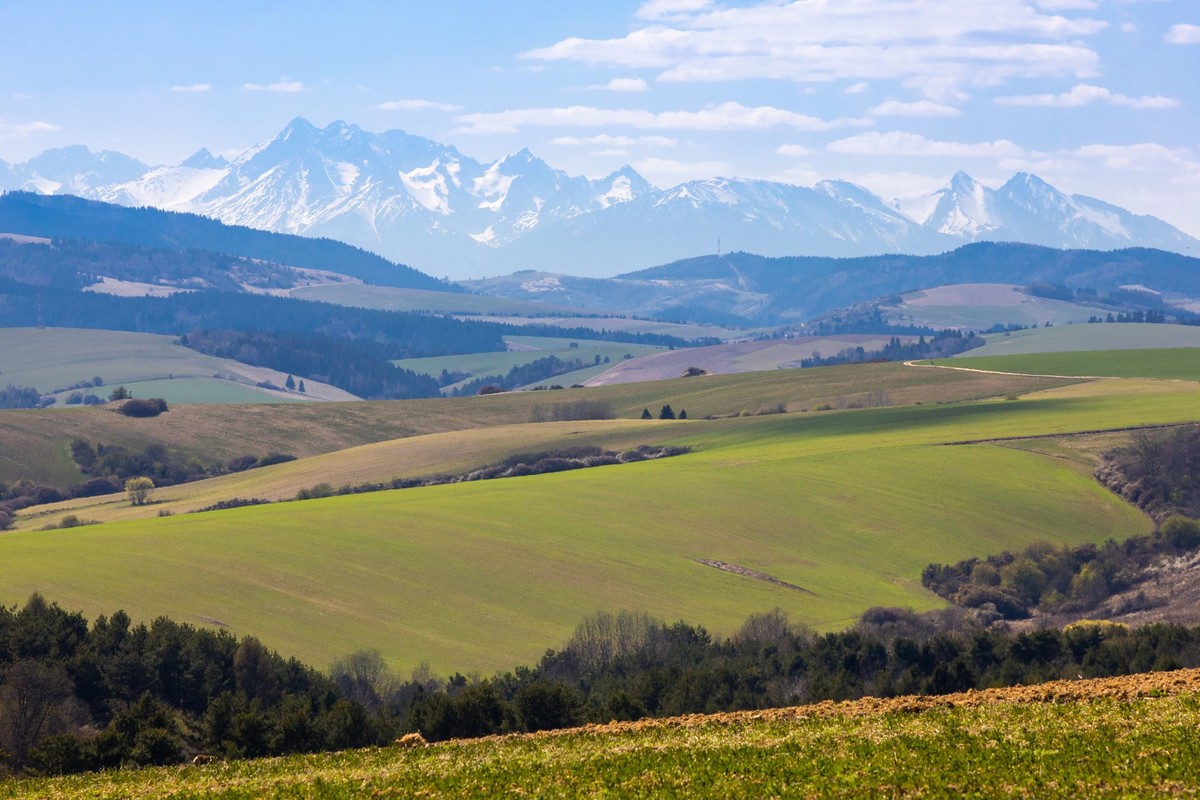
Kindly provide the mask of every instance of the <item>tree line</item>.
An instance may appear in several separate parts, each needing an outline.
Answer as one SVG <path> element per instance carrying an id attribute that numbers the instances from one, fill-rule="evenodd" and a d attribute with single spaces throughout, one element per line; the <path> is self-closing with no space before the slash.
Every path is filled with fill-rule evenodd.
<path id="1" fill-rule="evenodd" d="M 922 334 L 916 342 L 904 343 L 896 336 L 892 336 L 883 349 L 868 351 L 861 346 L 843 349 L 836 354 L 824 357 L 817 354 L 801 360 L 801 368 L 876 361 L 901 361 L 952 356 L 983 345 L 985 340 L 973 332 L 966 332 L 956 329 L 946 329 L 936 333 L 928 340 Z"/>
<path id="2" fill-rule="evenodd" d="M 145 764 L 176 763 L 197 753 L 234 758 L 384 744 L 406 732 L 431 740 L 557 728 L 592 722 L 764 708 L 873 695 L 938 694 L 1080 676 L 1098 677 L 1200 665 L 1200 629 L 1159 623 L 1134 630 L 1111 624 L 1079 624 L 1063 629 L 1015 633 L 957 608 L 922 614 L 891 608 L 873 608 L 845 632 L 816 634 L 778 610 L 753 615 L 729 638 L 714 637 L 702 627 L 633 613 L 598 613 L 582 621 L 565 647 L 549 650 L 538 663 L 484 677 L 457 673 L 441 680 L 423 666 L 406 679 L 395 675 L 378 652 L 360 651 L 335 661 L 328 676 L 267 650 L 258 640 L 159 619 L 148 625 L 134 625 L 122 611 L 90 622 L 34 595 L 23 608 L 0 608 L 0 757 L 12 769 L 49 774 Z"/>
<path id="3" fill-rule="evenodd" d="M 262 366 L 324 382 L 366 399 L 408 399 L 440 396 L 440 388 L 436 379 L 431 376 L 398 367 L 391 363 L 393 349 L 381 342 L 337 338 L 319 333 L 297 331 L 281 332 L 195 329 L 181 338 L 180 342 L 197 351 L 253 365 Z"/>

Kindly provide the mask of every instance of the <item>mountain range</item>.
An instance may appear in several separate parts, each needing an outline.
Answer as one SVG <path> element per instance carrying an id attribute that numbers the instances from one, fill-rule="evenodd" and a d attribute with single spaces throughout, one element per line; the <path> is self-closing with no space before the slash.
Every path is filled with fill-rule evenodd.
<path id="1" fill-rule="evenodd" d="M 480 162 L 449 146 L 398 130 L 374 134 L 338 120 L 321 129 L 298 117 L 274 137 L 229 160 L 203 149 L 176 166 L 150 166 L 123 154 L 77 146 L 52 150 L 18 165 L 0 161 L 0 187 L 48 194 L 69 194 L 112 203 L 198 213 L 234 225 L 344 241 L 433 274 L 460 278 L 529 268 L 583 276 L 612 275 L 717 250 L 719 236 L 729 248 L 771 256 L 798 255 L 849 257 L 888 253 L 935 254 L 975 241 L 1019 241 L 1057 248 L 1111 249 L 1138 246 L 1178 252 L 1200 252 L 1200 241 L 1156 218 L 1138 215 L 1094 198 L 1065 194 L 1031 173 L 1019 173 L 998 189 L 989 188 L 961 172 L 935 193 L 888 201 L 858 185 L 836 180 L 805 187 L 770 181 L 712 178 L 658 190 L 628 165 L 600 179 L 567 175 L 524 149 L 491 163 Z"/>

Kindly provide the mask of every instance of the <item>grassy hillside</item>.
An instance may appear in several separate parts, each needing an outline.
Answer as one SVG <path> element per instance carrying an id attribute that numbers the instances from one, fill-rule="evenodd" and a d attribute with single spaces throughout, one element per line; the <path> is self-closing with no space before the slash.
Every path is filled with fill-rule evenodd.
<path id="1" fill-rule="evenodd" d="M 399 288 L 358 283 L 339 283 L 297 287 L 287 292 L 290 297 L 356 307 L 395 311 L 414 311 L 451 314 L 514 315 L 575 314 L 586 313 L 585 310 L 526 301 L 457 292 Z"/>
<path id="2" fill-rule="evenodd" d="M 778 606 L 820 629 L 841 628 L 870 605 L 934 606 L 939 602 L 917 584 L 923 565 L 1022 547 L 1035 539 L 1075 543 L 1144 534 L 1150 521 L 1106 491 L 1075 463 L 997 445 L 939 446 L 944 443 L 1197 419 L 1198 386 L 1172 383 L 1158 393 L 1127 390 L 1117 381 L 1100 395 L 1030 397 L 1024 400 L 647 424 L 646 441 L 691 444 L 696 453 L 659 461 L 539 476 L 415 489 L 107 524 L 63 531 L 9 533 L 0 538 L 0 602 L 17 602 L 35 590 L 93 614 L 119 605 L 139 619 L 164 614 L 183 621 L 216 621 L 318 665 L 359 647 L 377 647 L 398 667 L 428 660 L 439 670 L 505 667 L 535 659 L 549 643 L 564 641 L 578 620 L 596 610 L 648 610 L 667 619 L 686 618 L 727 634 L 750 613 Z M 802 588 L 797 590 L 703 566 L 697 559 L 723 560 Z M 594 431 L 593 425 L 572 422 L 565 430 Z"/>
<path id="3" fill-rule="evenodd" d="M 576 340 L 542 337 L 507 336 L 505 340 L 510 349 L 504 352 L 483 353 L 432 358 L 408 359 L 395 361 L 396 366 L 436 377 L 444 370 L 454 373 L 464 373 L 468 376 L 457 383 L 488 375 L 506 375 L 513 367 L 528 364 L 536 360 L 553 356 L 565 361 L 579 359 L 590 365 L 598 355 L 602 363 L 606 357 L 610 362 L 604 369 L 628 356 L 638 357 L 664 351 L 664 347 L 591 340 Z M 563 383 L 556 378 L 546 383 Z"/>
<path id="4" fill-rule="evenodd" d="M 925 325 L 938 328 L 957 327 L 981 330 L 1000 324 L 1041 325 L 1049 322 L 1056 326 L 1072 323 L 1083 323 L 1096 314 L 1104 315 L 1096 307 L 1032 296 L 1023 291 L 1022 287 L 1008 284 L 981 283 L 947 285 L 901 295 L 902 302 L 896 306 L 883 308 L 888 320 L 904 324 Z"/>
<path id="5" fill-rule="evenodd" d="M 69 444 L 75 437 L 142 450 L 149 443 L 160 442 L 176 452 L 190 454 L 206 462 L 224 462 L 241 455 L 283 452 L 303 457 L 406 436 L 529 422 L 536 407 L 587 399 L 608 402 L 617 418 L 637 418 L 644 407 L 656 411 L 666 402 L 694 417 L 753 413 L 782 405 L 793 410 L 858 399 L 884 388 L 893 403 L 956 401 L 1031 391 L 1061 384 L 1067 381 L 909 368 L 895 363 L 863 366 L 765 372 L 549 392 L 519 393 L 450 399 L 272 406 L 177 406 L 159 418 L 134 420 L 101 408 L 77 410 L 67 414 L 51 410 L 0 411 L 0 481 L 25 477 L 62 486 L 82 479 L 69 460 Z"/>
<path id="6" fill-rule="evenodd" d="M 356 399 L 353 395 L 315 381 L 306 382 L 306 394 L 258 389 L 255 384 L 266 380 L 283 387 L 287 373 L 206 355 L 176 344 L 172 336 L 112 331 L 65 328 L 0 328 L 0 383 L 35 387 L 44 394 L 101 376 L 105 386 L 81 391 L 106 398 L 113 387 L 125 384 L 137 397 L 161 397 L 176 403 L 261 403 Z M 57 398 L 61 405 L 69 392 L 59 392 Z"/>
<path id="7" fill-rule="evenodd" d="M 0 782 L 0 797 L 47 798 L 207 798 L 414 796 L 426 797 L 579 796 L 759 798 L 776 796 L 837 797 L 902 796 L 1047 798 L 1189 796 L 1200 764 L 1200 741 L 1193 733 L 1200 720 L 1200 677 L 1193 670 L 925 698 L 911 697 L 605 725 L 556 732 L 456 741 L 412 749 L 376 748 L 331 754 L 110 772 L 61 778 Z"/>
<path id="8" fill-rule="evenodd" d="M 1034 353 L 1023 355 L 939 359 L 929 362 L 937 365 L 1028 374 L 1168 379 L 1192 381 L 1200 380 L 1200 346 L 1187 348 L 1132 350 L 1097 350 L 1056 353 Z"/>
<path id="9" fill-rule="evenodd" d="M 981 348 L 969 351 L 960 357 L 967 358 L 1074 351 L 1137 349 L 1165 349 L 1187 347 L 1200 347 L 1200 327 L 1160 324 L 1106 323 L 1101 324 L 1061 325 L 986 336 L 988 344 Z"/>

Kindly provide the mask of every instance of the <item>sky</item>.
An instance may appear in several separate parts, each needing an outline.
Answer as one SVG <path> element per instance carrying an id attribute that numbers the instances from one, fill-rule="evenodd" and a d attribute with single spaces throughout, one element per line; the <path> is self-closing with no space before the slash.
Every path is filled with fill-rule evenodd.
<path id="1" fill-rule="evenodd" d="M 202 147 L 230 156 L 271 137 L 298 115 L 320 126 L 339 119 L 373 131 L 400 129 L 448 144 L 484 162 L 526 147 L 559 169 L 596 178 L 629 163 L 659 187 L 714 176 L 770 179 L 805 185 L 827 178 L 850 179 L 888 198 L 931 192 L 960 169 L 995 187 L 1019 171 L 1034 172 L 1066 192 L 1090 195 L 1169 222 L 1200 238 L 1200 0 L 607 0 L 597 3 L 538 0 L 402 0 L 330 3 L 301 0 L 115 0 L 109 3 L 57 0 L 5 0 L 0 6 L 0 160 L 19 163 L 47 149 L 76 144 L 123 152 L 150 164 L 176 164 Z"/>

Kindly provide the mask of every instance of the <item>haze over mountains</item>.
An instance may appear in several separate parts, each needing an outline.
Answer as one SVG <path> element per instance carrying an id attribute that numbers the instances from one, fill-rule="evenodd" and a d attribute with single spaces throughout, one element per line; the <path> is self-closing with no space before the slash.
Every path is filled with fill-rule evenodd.
<path id="1" fill-rule="evenodd" d="M 0 162 L 0 188 L 75 195 L 130 206 L 146 206 L 204 214 L 231 224 L 345 241 L 437 275 L 461 278 L 530 268 L 583 276 L 612 275 L 716 250 L 719 235 L 727 248 L 767 255 L 858 256 L 886 253 L 935 254 L 975 241 L 1019 241 L 1059 248 L 1107 249 L 1140 246 L 1186 253 L 1200 252 L 1200 241 L 1156 218 L 1137 215 L 1097 199 L 1063 193 L 1036 176 L 1022 172 L 995 190 L 960 172 L 945 186 L 932 194 L 889 201 L 846 181 L 823 181 L 810 188 L 762 180 L 711 178 L 659 190 L 628 166 L 595 181 L 556 170 L 525 149 L 487 165 L 437 142 L 397 130 L 376 134 L 338 120 L 322 129 L 298 117 L 273 138 L 229 161 L 202 150 L 178 165 L 151 167 L 123 154 L 76 146 L 49 151 L 20 165 Z"/>

